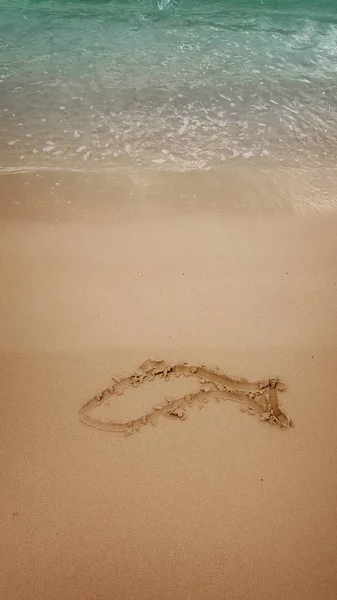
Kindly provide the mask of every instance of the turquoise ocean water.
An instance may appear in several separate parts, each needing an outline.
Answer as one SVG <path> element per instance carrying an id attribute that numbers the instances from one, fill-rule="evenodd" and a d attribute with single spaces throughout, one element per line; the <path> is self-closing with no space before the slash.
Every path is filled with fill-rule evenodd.
<path id="1" fill-rule="evenodd" d="M 0 166 L 3 171 L 15 168 L 65 168 L 107 170 L 130 166 L 181 170 L 218 168 L 231 161 L 270 166 L 333 167 L 337 164 L 337 0 L 94 0 L 0 0 Z"/>

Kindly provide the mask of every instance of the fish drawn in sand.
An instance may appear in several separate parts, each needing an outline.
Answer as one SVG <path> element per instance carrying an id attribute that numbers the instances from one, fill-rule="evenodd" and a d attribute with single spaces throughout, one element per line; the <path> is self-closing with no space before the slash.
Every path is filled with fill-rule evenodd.
<path id="1" fill-rule="evenodd" d="M 263 380 L 251 382 L 242 378 L 237 379 L 220 373 L 219 369 L 208 368 L 204 365 L 191 365 L 184 362 L 176 364 L 167 364 L 162 360 L 153 360 L 149 359 L 144 362 L 133 374 L 127 377 L 112 377 L 112 384 L 86 403 L 78 412 L 79 418 L 85 424 L 105 431 L 120 432 L 129 436 L 148 424 L 156 425 L 158 417 L 166 416 L 181 421 L 187 419 L 187 408 L 196 404 L 200 409 L 211 400 L 219 402 L 223 400 L 231 400 L 241 404 L 241 410 L 258 416 L 261 421 L 284 428 L 293 427 L 293 422 L 280 408 L 278 398 L 278 392 L 284 391 L 285 385 L 277 378 Z M 90 416 L 91 411 L 104 402 L 108 398 L 121 396 L 128 387 L 138 388 L 142 383 L 152 381 L 156 378 L 162 378 L 168 380 L 173 376 L 196 377 L 199 381 L 199 390 L 176 399 L 167 399 L 161 403 L 154 405 L 150 411 L 132 421 L 126 422 L 104 422 Z"/>

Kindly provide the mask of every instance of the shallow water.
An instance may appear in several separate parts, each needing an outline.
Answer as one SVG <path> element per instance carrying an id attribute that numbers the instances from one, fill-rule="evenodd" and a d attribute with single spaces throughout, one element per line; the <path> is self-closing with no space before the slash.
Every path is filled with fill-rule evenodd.
<path id="1" fill-rule="evenodd" d="M 334 0 L 319 2 L 283 0 L 212 0 L 206 3 L 199 0 L 149 0 L 73 1 L 0 0 L 0 164 L 3 170 L 15 168 L 79 168 L 108 170 L 127 166 L 182 170 L 215 168 L 229 162 L 247 161 L 264 166 L 328 167 L 337 164 L 337 7 Z"/>

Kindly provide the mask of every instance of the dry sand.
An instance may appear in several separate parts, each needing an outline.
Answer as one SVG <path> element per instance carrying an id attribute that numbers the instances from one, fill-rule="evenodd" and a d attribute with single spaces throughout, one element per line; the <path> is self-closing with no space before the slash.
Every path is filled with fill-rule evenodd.
<path id="1" fill-rule="evenodd" d="M 170 213 L 123 218 L 88 219 L 65 212 L 48 221 L 44 204 L 40 210 L 36 208 L 6 212 L 1 223 L 1 551 L 0 597 L 5 600 L 173 600 L 335 600 L 337 585 L 337 422 L 336 418 L 337 358 L 337 219 L 335 215 L 249 214 L 239 215 L 196 208 L 188 215 L 177 208 Z M 218 366 L 227 374 L 252 380 L 279 377 L 287 384 L 287 391 L 279 396 L 282 409 L 294 420 L 295 428 L 282 430 L 241 412 L 236 402 L 210 402 L 201 410 L 190 406 L 187 420 L 160 418 L 156 427 L 147 426 L 130 437 L 89 427 L 79 421 L 77 411 L 93 395 L 109 385 L 113 374 L 128 376 L 147 358 Z M 109 409 L 113 419 L 133 419 L 170 394 L 173 398 L 194 389 L 192 380 L 179 378 L 173 381 L 146 383 L 113 400 Z"/>

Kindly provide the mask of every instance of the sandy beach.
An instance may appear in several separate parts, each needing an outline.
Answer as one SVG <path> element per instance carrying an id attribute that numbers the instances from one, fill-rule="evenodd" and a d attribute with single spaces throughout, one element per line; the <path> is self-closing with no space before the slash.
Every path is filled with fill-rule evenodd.
<path id="1" fill-rule="evenodd" d="M 332 212 L 300 213 L 285 206 L 267 210 L 257 196 L 250 210 L 219 210 L 210 202 L 192 205 L 173 203 L 169 209 L 143 210 L 128 194 L 127 211 L 117 209 L 113 199 L 95 212 L 95 206 L 78 209 L 71 194 L 39 204 L 41 189 L 14 175 L 2 180 L 1 261 L 1 484 L 0 503 L 2 516 L 0 597 L 6 600 L 106 600 L 110 599 L 255 600 L 334 600 L 336 591 L 337 521 L 336 419 L 337 299 L 337 216 Z M 294 422 L 294 427 L 283 430 L 242 412 L 238 404 L 232 401 L 189 407 L 187 420 L 159 418 L 156 427 L 148 425 L 130 437 L 85 426 L 78 418 L 78 409 L 94 395 L 111 384 L 111 375 L 128 376 L 147 358 L 218 366 L 227 375 L 255 380 L 279 377 L 288 387 L 279 397 L 281 407 Z M 148 410 L 155 402 L 193 391 L 193 379 L 145 383 L 111 402 L 111 418 L 131 420 Z M 23 203 L 25 184 L 30 193 Z"/>

